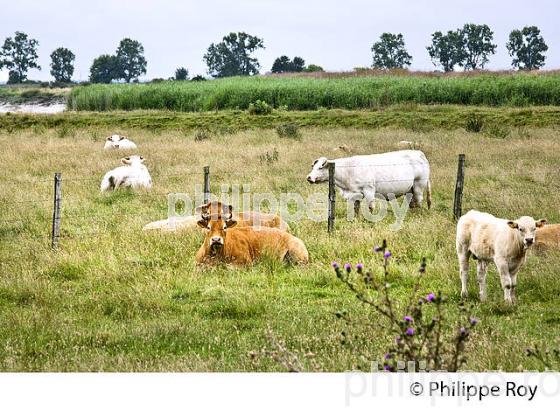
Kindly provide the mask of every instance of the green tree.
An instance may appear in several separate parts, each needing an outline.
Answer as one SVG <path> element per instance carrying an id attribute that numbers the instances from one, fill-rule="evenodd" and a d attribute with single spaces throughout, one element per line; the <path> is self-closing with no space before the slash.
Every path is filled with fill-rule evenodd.
<path id="1" fill-rule="evenodd" d="M 136 80 L 141 75 L 146 74 L 147 61 L 144 56 L 144 49 L 141 43 L 135 40 L 127 38 L 121 40 L 116 52 L 116 56 L 118 64 L 118 78 L 123 78 L 128 83 L 132 80 Z"/>
<path id="2" fill-rule="evenodd" d="M 283 56 L 276 58 L 272 66 L 271 71 L 273 73 L 282 73 L 291 71 L 291 67 L 292 63 L 289 57 L 284 55 Z"/>
<path id="3" fill-rule="evenodd" d="M 264 48 L 263 40 L 259 38 L 240 31 L 239 33 L 231 33 L 223 38 L 221 42 L 216 44 L 212 43 L 203 58 L 208 67 L 208 73 L 215 78 L 233 76 L 245 76 L 258 74 L 260 66 L 258 60 L 251 55 L 256 51 Z"/>
<path id="4" fill-rule="evenodd" d="M 321 66 L 314 64 L 310 64 L 306 67 L 305 67 L 303 71 L 306 72 L 324 72 L 323 66 L 322 68 Z"/>
<path id="5" fill-rule="evenodd" d="M 432 34 L 432 43 L 427 49 L 433 64 L 436 66 L 440 65 L 445 72 L 453 71 L 455 66 L 461 63 L 464 57 L 463 55 L 462 38 L 460 30 L 455 31 L 448 31 L 445 35 L 441 32 L 437 31 Z"/>
<path id="6" fill-rule="evenodd" d="M 540 33 L 540 30 L 535 26 L 527 26 L 520 30 L 513 30 L 509 36 L 509 40 L 505 45 L 512 59 L 512 66 L 524 70 L 532 70 L 541 68 L 544 64 L 546 58 L 544 53 L 549 49 Z"/>
<path id="7" fill-rule="evenodd" d="M 50 72 L 57 82 L 70 82 L 74 71 L 74 66 L 75 56 L 72 51 L 66 48 L 61 47 L 54 50 L 50 55 L 51 59 L 51 68 Z"/>
<path id="8" fill-rule="evenodd" d="M 93 83 L 110 83 L 114 80 L 120 78 L 119 69 L 119 65 L 116 56 L 106 55 L 106 54 L 98 57 L 94 60 L 90 69 L 90 81 Z"/>
<path id="9" fill-rule="evenodd" d="M 461 50 L 460 55 L 461 60 L 459 64 L 467 70 L 471 70 L 484 69 L 485 65 L 489 61 L 488 56 L 494 54 L 497 46 L 492 43 L 493 37 L 493 32 L 487 25 L 465 24 L 462 29 L 458 30 L 458 34 L 460 35 L 459 44 Z"/>
<path id="10" fill-rule="evenodd" d="M 380 37 L 380 41 L 374 43 L 371 49 L 373 53 L 373 68 L 379 68 L 386 69 L 403 68 L 410 65 L 412 58 L 406 50 L 404 40 L 402 34 L 383 33 Z"/>
<path id="11" fill-rule="evenodd" d="M 295 72 L 301 72 L 304 70 L 305 66 L 305 61 L 303 58 L 296 56 L 295 56 L 292 61 L 292 70 Z"/>
<path id="12" fill-rule="evenodd" d="M 175 80 L 180 81 L 184 81 L 189 79 L 189 73 L 187 69 L 183 67 L 179 67 L 181 68 L 177 68 L 175 72 Z"/>
<path id="13" fill-rule="evenodd" d="M 36 51 L 39 44 L 37 40 L 30 38 L 25 33 L 17 31 L 14 37 L 7 37 L 0 51 L 0 69 L 7 68 L 10 72 L 10 80 L 20 82 L 27 80 L 27 73 L 30 68 L 42 69 L 37 63 L 38 56 Z"/>
<path id="14" fill-rule="evenodd" d="M 272 73 L 297 72 L 303 71 L 305 67 L 305 61 L 303 58 L 295 56 L 292 61 L 290 58 L 284 55 L 280 57 L 275 60 L 271 69 Z"/>

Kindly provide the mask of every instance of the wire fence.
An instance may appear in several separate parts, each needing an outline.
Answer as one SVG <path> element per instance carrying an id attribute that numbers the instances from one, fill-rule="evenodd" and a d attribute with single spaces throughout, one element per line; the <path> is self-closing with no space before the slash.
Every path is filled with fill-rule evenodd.
<path id="1" fill-rule="evenodd" d="M 254 184 L 255 174 L 249 174 L 244 170 L 229 170 L 219 169 L 210 173 L 209 168 L 197 170 L 190 169 L 177 173 L 151 172 L 152 180 L 161 184 L 156 190 L 146 191 L 136 197 L 140 203 L 130 207 L 125 200 L 112 205 L 110 197 L 96 197 L 91 199 L 105 205 L 101 211 L 91 212 L 88 203 L 84 203 L 83 197 L 77 197 L 81 187 L 86 191 L 92 191 L 92 186 L 95 181 L 96 190 L 101 181 L 100 176 L 64 176 L 62 182 L 62 198 L 57 221 L 55 217 L 57 204 L 53 193 L 54 179 L 44 177 L 0 180 L 0 186 L 6 185 L 6 190 L 11 191 L 18 185 L 24 188 L 15 193 L 23 195 L 13 200 L 0 199 L 3 215 L 0 219 L 0 231 L 7 231 L 13 234 L 22 235 L 26 232 L 26 225 L 35 228 L 39 224 L 45 232 L 45 237 L 51 237 L 54 249 L 54 227 L 58 223 L 58 238 L 73 238 L 98 237 L 110 233 L 109 228 L 117 222 L 133 220 L 144 224 L 167 217 L 168 203 L 167 193 L 185 192 L 186 185 L 192 190 L 194 178 L 204 189 L 203 195 L 220 194 L 221 185 L 243 185 L 247 183 Z M 475 160 L 465 162 L 464 166 L 468 169 L 468 180 L 465 185 L 465 193 L 457 193 L 460 171 L 455 179 L 455 195 L 446 208 L 453 209 L 456 217 L 462 213 L 462 203 L 483 205 L 492 201 L 492 197 L 481 197 L 470 192 L 469 183 L 483 181 L 488 188 L 502 180 L 514 185 L 520 181 L 530 181 L 540 177 L 546 181 L 548 186 L 560 188 L 560 183 L 555 172 L 536 168 L 530 169 L 524 166 L 522 176 L 512 175 L 511 168 L 507 170 L 494 169 L 487 164 Z M 369 164 L 338 164 L 331 162 L 324 164 L 329 175 L 328 213 L 329 219 L 327 225 L 330 232 L 334 226 L 334 210 L 336 205 L 334 197 L 335 177 L 335 169 L 355 168 L 359 171 L 366 169 L 374 170 L 380 167 L 409 167 L 410 163 L 387 163 L 373 166 Z M 261 177 L 268 186 L 260 186 L 265 193 L 287 188 L 286 175 L 272 173 Z M 399 178 L 383 177 L 377 184 L 410 183 L 412 178 Z M 36 192 L 39 186 L 46 191 L 36 198 L 28 196 L 28 192 Z M 41 217 L 21 215 L 31 208 Z M 293 175 L 305 184 L 305 176 Z M 447 174 L 446 178 L 450 183 L 453 178 Z M 259 192 L 252 185 L 251 192 Z M 166 185 L 160 183 L 166 180 L 171 182 Z M 210 175 L 215 183 L 210 185 Z M 27 189 L 31 185 L 35 186 L 33 190 Z M 38 219 L 30 222 L 31 217 Z M 182 189 L 171 189 L 178 186 Z M 426 181 L 426 177 L 418 181 Z M 282 182 L 277 181 L 281 176 Z M 49 229 L 53 230 L 49 236 Z"/>

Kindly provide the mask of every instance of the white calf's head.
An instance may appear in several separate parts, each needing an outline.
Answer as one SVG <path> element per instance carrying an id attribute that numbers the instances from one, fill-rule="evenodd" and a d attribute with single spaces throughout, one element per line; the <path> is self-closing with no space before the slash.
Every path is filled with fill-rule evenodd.
<path id="1" fill-rule="evenodd" d="M 545 225 L 546 221 L 545 219 L 541 219 L 536 221 L 531 217 L 527 216 L 523 216 L 518 219 L 514 221 L 508 221 L 507 223 L 509 227 L 515 230 L 518 236 L 519 240 L 523 242 L 524 247 L 527 248 L 533 244 L 535 239 L 535 234 L 536 228 L 539 228 Z"/>
<path id="2" fill-rule="evenodd" d="M 313 162 L 311 171 L 306 178 L 309 183 L 317 183 L 324 182 L 328 180 L 328 159 L 325 157 L 321 157 Z"/>
<path id="3" fill-rule="evenodd" d="M 121 159 L 121 162 L 124 164 L 133 166 L 137 165 L 141 165 L 144 161 L 144 157 L 143 156 L 133 155 L 132 156 L 128 156 Z"/>

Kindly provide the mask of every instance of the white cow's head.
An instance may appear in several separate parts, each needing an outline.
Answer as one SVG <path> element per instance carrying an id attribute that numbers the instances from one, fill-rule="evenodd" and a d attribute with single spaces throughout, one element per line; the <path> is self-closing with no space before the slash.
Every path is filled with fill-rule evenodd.
<path id="1" fill-rule="evenodd" d="M 133 155 L 132 156 L 128 156 L 121 159 L 121 162 L 126 165 L 129 165 L 134 166 L 141 165 L 144 161 L 144 156 Z"/>
<path id="2" fill-rule="evenodd" d="M 528 248 L 530 246 L 534 243 L 535 235 L 536 228 L 539 228 L 545 225 L 546 221 L 545 219 L 541 219 L 536 221 L 531 217 L 527 216 L 523 216 L 518 219 L 514 221 L 508 221 L 507 223 L 509 227 L 515 230 L 518 236 L 518 240 L 523 243 L 524 248 Z"/>
<path id="3" fill-rule="evenodd" d="M 125 137 L 115 134 L 108 137 L 107 136 L 107 141 L 114 142 L 112 143 L 117 143 L 122 140 L 126 138 Z"/>
<path id="4" fill-rule="evenodd" d="M 321 157 L 313 162 L 311 171 L 306 178 L 309 183 L 319 183 L 323 182 L 328 181 L 328 166 L 329 160 L 325 157 Z"/>

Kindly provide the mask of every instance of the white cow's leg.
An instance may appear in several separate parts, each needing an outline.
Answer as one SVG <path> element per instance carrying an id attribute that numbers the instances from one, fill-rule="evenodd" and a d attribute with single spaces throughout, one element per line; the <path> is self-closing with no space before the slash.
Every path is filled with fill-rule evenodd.
<path id="1" fill-rule="evenodd" d="M 495 261 L 498 272 L 499 272 L 501 284 L 504 292 L 504 299 L 508 304 L 512 304 L 513 302 L 511 294 L 512 284 L 512 279 L 510 274 L 509 267 L 507 261 L 500 259 Z"/>
<path id="2" fill-rule="evenodd" d="M 511 290 L 510 292 L 512 303 L 516 303 L 516 297 L 517 279 L 517 273 L 510 275 L 511 283 Z"/>
<path id="3" fill-rule="evenodd" d="M 421 180 L 415 180 L 412 187 L 413 199 L 411 206 L 412 207 L 421 207 L 423 199 L 423 195 L 424 185 Z"/>
<path id="4" fill-rule="evenodd" d="M 461 285 L 461 296 L 465 299 L 468 295 L 468 289 L 467 287 L 468 279 L 469 261 L 470 253 L 466 247 L 460 247 L 457 251 L 460 269 Z"/>
<path id="5" fill-rule="evenodd" d="M 486 290 L 486 284 L 487 270 L 488 264 L 486 261 L 478 260 L 477 265 L 477 278 L 479 285 L 479 295 L 481 302 L 485 302 L 487 297 Z"/>
<path id="6" fill-rule="evenodd" d="M 376 191 L 375 187 L 371 186 L 363 189 L 363 193 L 364 199 L 369 209 L 372 210 L 374 209 L 376 197 Z"/>

